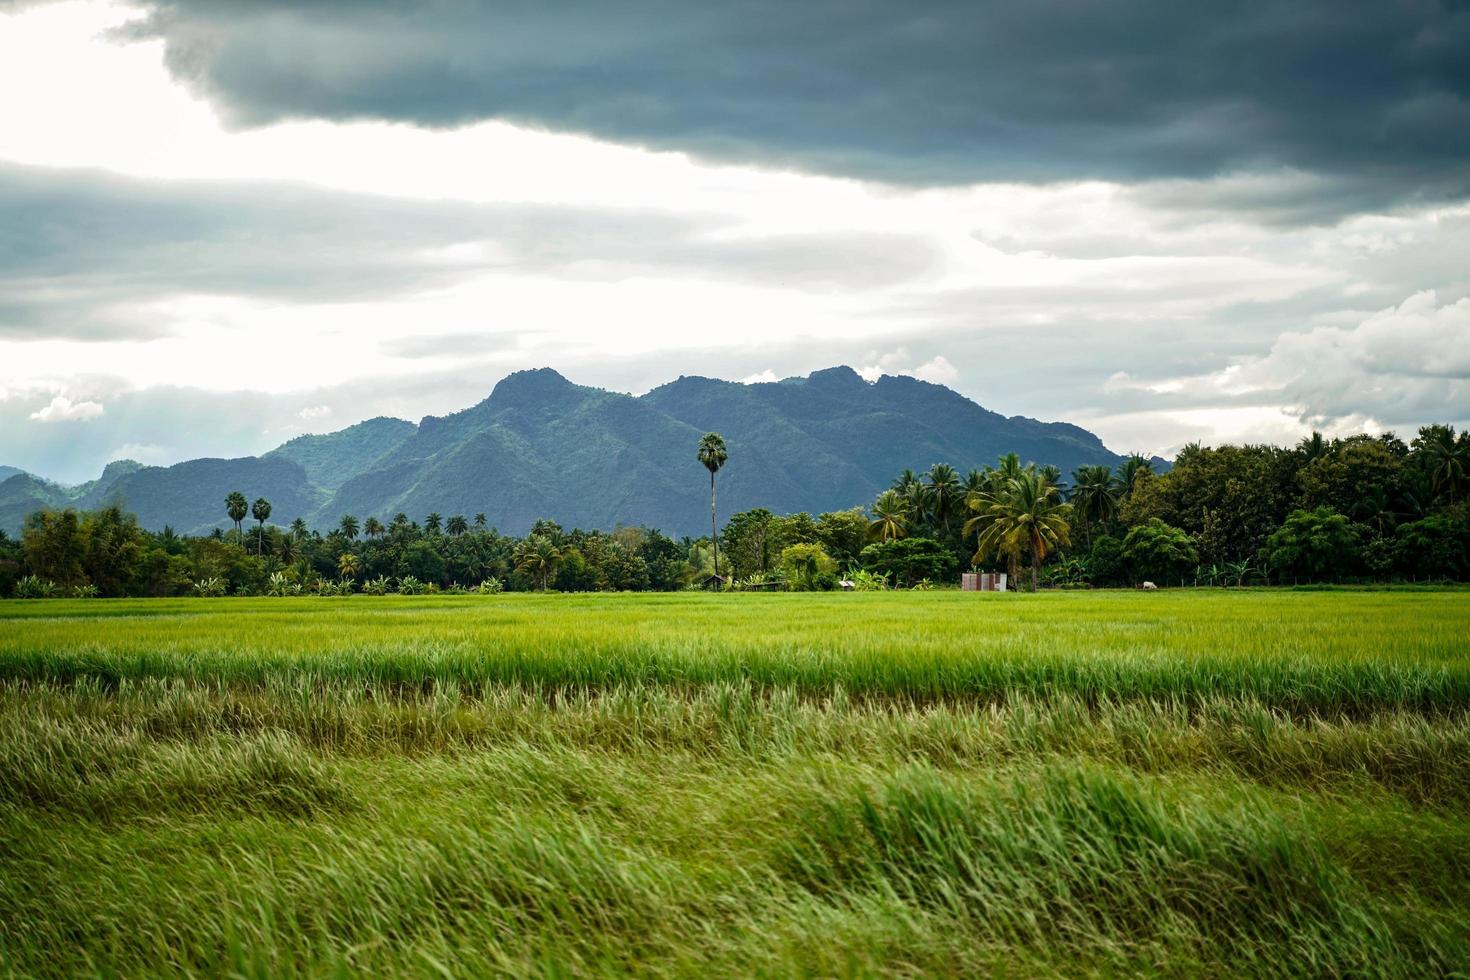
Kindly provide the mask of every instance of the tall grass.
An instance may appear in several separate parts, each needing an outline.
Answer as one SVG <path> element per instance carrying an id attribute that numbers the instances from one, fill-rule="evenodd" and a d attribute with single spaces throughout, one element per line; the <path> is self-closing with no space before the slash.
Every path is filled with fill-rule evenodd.
<path id="1" fill-rule="evenodd" d="M 1010 596 L 675 596 L 0 603 L 0 973 L 285 976 L 344 972 L 438 975 L 1100 973 L 1413 976 L 1464 971 L 1470 948 L 1470 594 L 1420 592 Z"/>

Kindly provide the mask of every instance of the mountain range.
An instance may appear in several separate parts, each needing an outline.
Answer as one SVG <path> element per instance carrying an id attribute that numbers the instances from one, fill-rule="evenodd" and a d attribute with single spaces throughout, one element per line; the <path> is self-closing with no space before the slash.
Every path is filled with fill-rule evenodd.
<path id="1" fill-rule="evenodd" d="M 708 474 L 695 459 L 695 443 L 707 431 L 723 434 L 731 457 L 718 479 L 722 515 L 754 507 L 815 513 L 867 504 L 903 470 L 946 461 L 960 470 L 993 463 L 1006 452 L 1069 472 L 1078 465 L 1121 462 L 1096 436 L 1075 425 L 996 414 L 944 386 L 899 375 L 868 381 L 847 366 L 778 381 L 752 384 L 686 376 L 637 396 L 577 385 L 550 368 L 516 372 L 499 381 L 487 399 L 463 411 L 413 422 L 377 417 L 333 433 L 300 436 L 258 457 L 195 459 L 164 467 L 115 460 L 94 482 L 67 488 L 10 467 L 0 467 L 0 527 L 14 534 L 27 514 L 42 507 L 124 505 L 146 527 L 198 534 L 229 525 L 222 501 L 233 490 L 272 501 L 271 523 L 286 525 L 299 516 L 315 527 L 330 528 L 344 514 L 387 520 L 400 510 L 419 520 L 429 513 L 474 515 L 481 512 L 504 533 L 522 534 L 539 518 L 550 517 L 567 527 L 610 528 L 618 524 L 647 524 L 675 534 L 697 534 L 709 528 Z"/>

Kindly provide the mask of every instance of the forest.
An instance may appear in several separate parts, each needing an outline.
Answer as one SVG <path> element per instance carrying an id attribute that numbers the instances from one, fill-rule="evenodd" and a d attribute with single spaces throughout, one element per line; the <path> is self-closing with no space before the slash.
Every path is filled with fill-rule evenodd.
<path id="1" fill-rule="evenodd" d="M 815 515 L 752 509 L 730 515 L 712 536 L 673 538 L 653 528 L 565 529 L 548 516 L 521 538 L 500 533 L 481 515 L 343 516 L 331 528 L 270 524 L 271 504 L 241 488 L 219 504 L 234 526 L 202 537 L 145 530 L 122 508 L 40 510 L 28 516 L 18 540 L 0 533 L 0 597 L 65 597 L 487 593 L 506 591 L 670 591 L 714 586 L 734 590 L 920 589 L 955 585 L 961 569 L 1009 570 L 1013 581 L 1029 588 L 1226 586 L 1470 580 L 1470 433 L 1431 424 L 1406 441 L 1390 433 L 1329 439 L 1315 433 L 1292 448 L 1265 445 L 1186 446 L 1166 473 L 1138 455 L 1117 466 L 1081 465 L 1068 474 L 1009 456 L 965 473 L 942 461 L 921 473 L 906 469 L 869 505 Z M 712 513 L 725 450 L 707 453 L 704 439 L 697 458 L 710 472 Z"/>

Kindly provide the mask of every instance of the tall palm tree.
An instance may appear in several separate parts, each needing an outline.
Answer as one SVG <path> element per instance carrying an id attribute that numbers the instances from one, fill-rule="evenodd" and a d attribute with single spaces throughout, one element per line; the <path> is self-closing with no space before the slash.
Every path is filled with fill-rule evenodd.
<path id="1" fill-rule="evenodd" d="M 349 514 L 343 516 L 339 523 L 339 529 L 345 538 L 350 541 L 355 540 L 359 532 L 359 524 L 357 518 L 353 515 Z"/>
<path id="2" fill-rule="evenodd" d="M 517 568 L 532 573 L 536 580 L 538 589 L 544 591 L 550 578 L 561 559 L 561 552 L 549 537 L 539 534 L 531 534 L 521 541 L 513 556 Z"/>
<path id="3" fill-rule="evenodd" d="M 1330 444 L 1319 431 L 1314 430 L 1309 437 L 1305 437 L 1296 445 L 1296 451 L 1302 458 L 1302 463 L 1306 464 L 1326 454 L 1330 448 Z"/>
<path id="4" fill-rule="evenodd" d="M 1121 486 L 1122 497 L 1126 499 L 1132 494 L 1140 477 L 1145 473 L 1153 474 L 1153 463 L 1138 453 L 1133 453 L 1128 456 L 1120 466 L 1118 473 Z"/>
<path id="5" fill-rule="evenodd" d="M 869 536 L 880 541 L 896 540 L 905 537 L 909 522 L 909 503 L 900 490 L 890 489 L 882 492 L 877 498 L 871 508 L 872 517 L 868 529 Z"/>
<path id="6" fill-rule="evenodd" d="M 261 497 L 255 500 L 251 508 L 251 514 L 258 522 L 258 555 L 263 552 L 264 524 L 271 514 L 272 506 L 266 498 Z"/>
<path id="7" fill-rule="evenodd" d="M 349 552 L 343 552 L 338 559 L 338 568 L 341 579 L 354 579 L 360 571 L 360 561 L 357 555 Z"/>
<path id="8" fill-rule="evenodd" d="M 298 540 L 305 540 L 309 529 L 306 521 L 302 517 L 295 518 L 290 527 L 291 535 Z"/>
<path id="9" fill-rule="evenodd" d="M 467 532 L 468 528 L 468 523 L 466 519 L 463 515 L 453 515 L 448 520 L 446 524 L 446 529 L 449 534 L 457 537 Z"/>
<path id="10" fill-rule="evenodd" d="M 275 542 L 276 554 L 282 564 L 288 566 L 292 564 L 298 556 L 297 549 L 298 540 L 294 535 L 284 534 L 279 536 Z"/>
<path id="11" fill-rule="evenodd" d="M 976 565 L 995 554 L 1008 558 L 1013 575 L 1021 557 L 1030 557 L 1032 589 L 1037 590 L 1039 583 L 1039 568 L 1049 554 L 1070 544 L 1070 528 L 1071 506 L 1061 502 L 1058 490 L 1039 471 L 1028 470 L 1009 480 L 1002 491 L 977 494 L 966 502 L 975 515 L 964 526 L 963 533 L 977 535 Z"/>
<path id="12" fill-rule="evenodd" d="M 938 463 L 932 465 L 926 475 L 928 496 L 934 518 L 948 531 L 951 519 L 963 503 L 964 491 L 957 471 L 950 464 Z"/>
<path id="13" fill-rule="evenodd" d="M 1120 509 L 1121 485 L 1111 468 L 1105 464 L 1080 466 L 1072 471 L 1073 485 L 1067 495 L 1077 515 L 1082 520 L 1089 542 L 1093 527 L 1103 525 L 1117 517 Z"/>
<path id="14" fill-rule="evenodd" d="M 891 489 L 898 491 L 903 494 L 907 494 L 912 486 L 919 483 L 920 479 L 913 469 L 905 468 L 891 485 Z"/>
<path id="15" fill-rule="evenodd" d="M 375 539 L 384 532 L 384 528 L 381 522 L 375 517 L 370 517 L 365 520 L 363 527 L 364 532 L 369 539 Z"/>
<path id="16" fill-rule="evenodd" d="M 248 503 L 244 495 L 238 491 L 233 491 L 225 498 L 225 505 L 228 516 L 234 524 L 238 537 L 242 534 L 241 525 L 248 512 Z"/>
<path id="17" fill-rule="evenodd" d="M 474 515 L 473 523 L 477 529 L 481 529 L 485 528 L 487 521 L 486 514 L 483 512 L 479 512 Z"/>
<path id="18" fill-rule="evenodd" d="M 1434 494 L 1444 494 L 1452 505 L 1457 494 L 1464 486 L 1470 473 L 1470 438 L 1463 434 L 1457 440 L 1453 426 L 1434 425 L 1421 428 L 1418 437 L 1414 441 L 1414 448 L 1424 460 L 1429 473 Z"/>
<path id="19" fill-rule="evenodd" d="M 963 485 L 963 497 L 967 499 L 970 493 L 980 492 L 988 487 L 988 477 L 986 472 L 980 469 L 971 468 L 966 475 Z"/>
<path id="20" fill-rule="evenodd" d="M 433 512 L 426 516 L 425 525 L 425 529 L 428 534 L 433 535 L 438 535 L 441 529 L 442 523 L 441 515 L 437 512 Z"/>
<path id="21" fill-rule="evenodd" d="M 718 530 L 716 512 L 716 474 L 723 466 L 728 458 L 728 452 L 724 441 L 718 433 L 710 432 L 702 437 L 697 447 L 697 459 L 709 471 L 711 488 L 711 516 L 714 575 L 719 577 L 718 554 Z"/>

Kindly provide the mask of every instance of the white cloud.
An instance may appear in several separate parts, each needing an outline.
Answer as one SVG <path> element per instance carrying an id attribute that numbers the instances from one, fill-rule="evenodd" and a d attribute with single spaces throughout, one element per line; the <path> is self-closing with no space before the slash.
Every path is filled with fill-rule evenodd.
<path id="1" fill-rule="evenodd" d="M 86 421 L 97 418 L 105 413 L 103 405 L 94 401 L 74 401 L 63 395 L 56 395 L 49 404 L 30 414 L 29 418 L 34 421 L 45 422 Z"/>
<path id="2" fill-rule="evenodd" d="M 308 421 L 313 421 L 323 419 L 329 417 L 333 414 L 333 409 L 327 405 L 306 406 L 297 413 L 300 419 Z"/>
<path id="3" fill-rule="evenodd" d="M 759 372 L 755 373 L 739 379 L 740 383 L 745 384 L 773 383 L 782 379 L 772 370 L 768 368 Z"/>
<path id="4" fill-rule="evenodd" d="M 927 362 L 910 371 L 902 372 L 918 379 L 944 385 L 953 385 L 959 377 L 959 370 L 942 355 L 938 355 Z"/>

